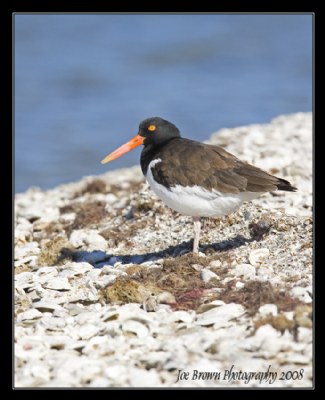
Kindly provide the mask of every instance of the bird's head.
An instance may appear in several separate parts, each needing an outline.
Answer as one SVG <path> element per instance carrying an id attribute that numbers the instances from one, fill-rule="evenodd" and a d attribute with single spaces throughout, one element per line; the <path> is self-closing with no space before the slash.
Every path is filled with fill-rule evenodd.
<path id="1" fill-rule="evenodd" d="M 180 132 L 176 126 L 170 122 L 159 117 L 151 117 L 153 118 L 148 118 L 142 121 L 139 126 L 139 130 L 136 136 L 126 143 L 111 153 L 101 161 L 104 164 L 118 158 L 142 144 L 145 146 L 150 145 L 159 145 L 164 143 L 175 137 L 180 137 Z"/>

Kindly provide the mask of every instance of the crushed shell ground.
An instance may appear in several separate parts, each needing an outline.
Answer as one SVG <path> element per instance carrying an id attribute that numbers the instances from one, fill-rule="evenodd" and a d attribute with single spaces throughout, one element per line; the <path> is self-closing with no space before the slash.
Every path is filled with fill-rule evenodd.
<path id="1" fill-rule="evenodd" d="M 45 191 L 34 187 L 15 197 L 15 387 L 313 387 L 312 350 L 312 116 L 309 112 L 277 117 L 270 124 L 224 129 L 212 135 L 209 142 L 220 145 L 237 156 L 293 183 L 299 190 L 295 193 L 271 193 L 244 205 L 235 213 L 221 219 L 204 220 L 199 256 L 192 255 L 192 220 L 165 207 L 146 184 L 138 167 L 111 172 Z"/>

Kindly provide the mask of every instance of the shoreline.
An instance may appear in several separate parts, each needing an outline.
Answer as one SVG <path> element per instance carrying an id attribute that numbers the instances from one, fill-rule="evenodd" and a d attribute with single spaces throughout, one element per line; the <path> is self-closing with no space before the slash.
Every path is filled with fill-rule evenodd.
<path id="1" fill-rule="evenodd" d="M 270 369 L 278 374 L 269 387 L 312 387 L 312 234 L 313 226 L 312 203 L 312 113 L 298 113 L 276 118 L 269 124 L 247 126 L 222 130 L 213 134 L 207 142 L 219 145 L 240 158 L 289 181 L 299 189 L 296 193 L 275 192 L 243 205 L 238 211 L 224 218 L 207 220 L 203 229 L 199 257 L 190 254 L 192 234 L 191 219 L 167 208 L 148 187 L 138 166 L 109 172 L 44 191 L 33 187 L 15 196 L 15 291 L 16 387 L 134 387 L 138 386 L 165 387 L 265 387 L 257 380 L 197 380 L 177 379 L 181 371 L 191 377 L 194 371 L 227 371 L 233 365 L 236 371 L 263 373 Z M 281 371 L 297 372 L 299 379 L 290 378 L 280 379 Z"/>

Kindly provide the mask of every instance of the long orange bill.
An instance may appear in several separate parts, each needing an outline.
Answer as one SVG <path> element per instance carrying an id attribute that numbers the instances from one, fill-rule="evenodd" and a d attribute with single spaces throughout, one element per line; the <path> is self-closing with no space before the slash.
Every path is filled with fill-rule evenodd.
<path id="1" fill-rule="evenodd" d="M 131 140 L 120 147 L 111 153 L 102 160 L 101 163 L 104 164 L 114 160 L 125 154 L 129 152 L 140 145 L 144 143 L 144 137 L 141 136 L 137 134 L 136 136 L 131 139 Z"/>

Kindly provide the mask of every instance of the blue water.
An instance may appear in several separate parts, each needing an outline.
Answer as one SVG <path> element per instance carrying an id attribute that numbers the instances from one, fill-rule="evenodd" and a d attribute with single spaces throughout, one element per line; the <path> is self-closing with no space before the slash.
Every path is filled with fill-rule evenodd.
<path id="1" fill-rule="evenodd" d="M 175 123 L 187 137 L 204 141 L 216 129 L 254 123 L 263 123 L 280 114 L 312 110 L 312 15 L 88 15 L 15 15 L 15 189 L 20 192 L 33 185 L 46 189 L 61 183 L 77 180 L 83 176 L 102 173 L 109 169 L 130 166 L 139 162 L 140 148 L 105 166 L 100 164 L 100 159 L 136 134 L 139 121 L 150 116 L 160 116 Z"/>

